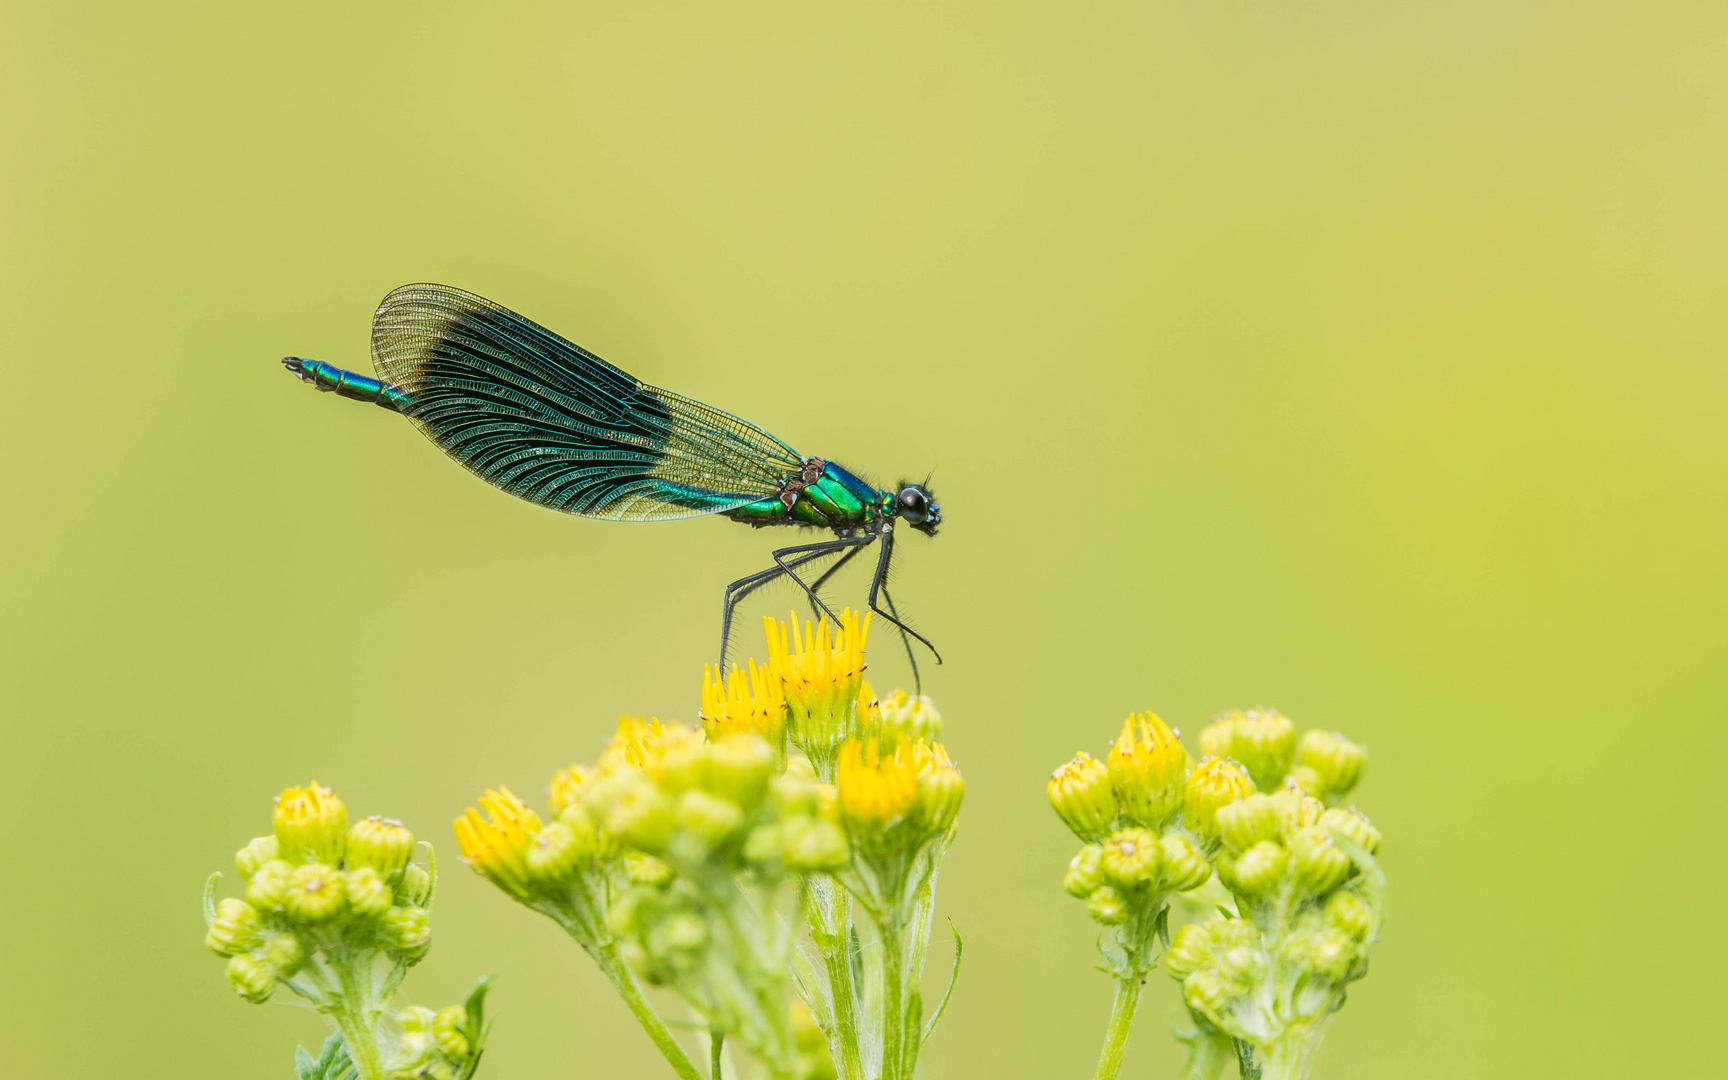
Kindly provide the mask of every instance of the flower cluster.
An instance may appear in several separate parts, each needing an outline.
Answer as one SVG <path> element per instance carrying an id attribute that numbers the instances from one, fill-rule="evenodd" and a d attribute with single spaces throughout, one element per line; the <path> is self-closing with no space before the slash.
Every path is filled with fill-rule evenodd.
<path id="1" fill-rule="evenodd" d="M 1383 878 L 1374 860 L 1381 836 L 1363 813 L 1338 804 L 1361 781 L 1367 751 L 1334 731 L 1297 732 L 1294 723 L 1274 710 L 1257 708 L 1223 714 L 1202 730 L 1198 741 L 1205 756 L 1192 766 L 1175 732 L 1153 715 L 1131 716 L 1104 763 L 1082 752 L 1053 775 L 1047 789 L 1054 810 L 1085 845 L 1071 862 L 1063 884 L 1108 931 L 1100 943 L 1108 971 L 1119 979 L 1117 1007 L 1099 1076 L 1115 1077 L 1143 978 L 1165 945 L 1165 968 L 1180 981 L 1193 1020 L 1191 1072 L 1213 1075 L 1196 1061 L 1257 1060 L 1267 1079 L 1305 1076 L 1326 1021 L 1343 1003 L 1345 986 L 1366 973 L 1366 953 L 1377 937 L 1383 909 Z M 1170 898 L 1187 893 L 1196 899 L 1187 907 L 1212 913 L 1169 936 Z"/>
<path id="2" fill-rule="evenodd" d="M 638 980 L 676 990 L 708 1029 L 716 1059 L 722 1045 L 746 1048 L 770 1077 L 863 1079 L 866 1059 L 880 1080 L 907 1080 L 922 1042 L 917 998 L 938 861 L 954 833 L 965 784 L 938 737 L 942 721 L 930 700 L 898 692 L 879 700 L 863 678 L 868 617 L 846 611 L 837 626 L 767 622 L 769 664 L 703 672 L 698 727 L 626 717 L 594 765 L 572 765 L 552 779 L 546 820 L 504 789 L 488 792 L 455 823 L 458 841 L 469 864 L 513 899 L 554 919 L 594 957 L 677 1072 L 688 1080 L 702 1075 L 643 997 Z M 777 912 L 789 885 L 823 968 L 798 963 L 798 930 Z M 853 897 L 870 920 L 862 928 L 851 925 Z"/>
<path id="3" fill-rule="evenodd" d="M 405 1077 L 433 1077 L 448 1080 L 472 1075 L 484 1033 L 470 1024 L 463 1005 L 436 1014 L 422 1007 L 391 1004 L 407 969 L 424 958 L 431 944 L 430 913 L 436 876 L 428 844 L 425 863 L 415 862 L 416 842 L 403 823 L 374 815 L 349 826 L 346 808 L 333 792 L 315 783 L 286 789 L 275 801 L 273 834 L 255 838 L 237 853 L 235 861 L 245 886 L 244 898 L 213 898 L 218 875 L 213 875 L 206 889 L 206 945 L 228 961 L 227 976 L 234 989 L 248 1001 L 263 1002 L 283 985 L 335 1021 L 349 1057 L 362 1080 Z"/>

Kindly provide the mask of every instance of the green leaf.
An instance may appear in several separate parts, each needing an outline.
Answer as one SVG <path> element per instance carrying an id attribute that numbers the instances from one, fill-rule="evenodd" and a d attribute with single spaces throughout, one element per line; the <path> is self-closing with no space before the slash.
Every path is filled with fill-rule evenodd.
<path id="1" fill-rule="evenodd" d="M 1234 1044 L 1238 1059 L 1238 1067 L 1241 1080 L 1261 1080 L 1262 1074 L 1262 1068 L 1256 1061 L 1253 1048 L 1250 1044 L 1240 1039 L 1235 1039 Z"/>
<path id="2" fill-rule="evenodd" d="M 219 872 L 214 872 L 206 881 L 203 891 L 202 906 L 204 919 L 207 929 L 213 922 L 216 914 L 215 909 L 215 892 L 218 882 L 223 875 Z"/>
<path id="3" fill-rule="evenodd" d="M 1166 905 L 1159 912 L 1155 920 L 1153 930 L 1165 950 L 1169 949 L 1171 941 L 1168 925 L 1170 912 L 1170 908 Z"/>
<path id="4" fill-rule="evenodd" d="M 492 1023 L 484 1017 L 485 1000 L 494 980 L 494 976 L 487 975 L 480 978 L 464 1003 L 464 1020 L 458 1029 L 468 1042 L 471 1053 L 460 1075 L 460 1080 L 470 1080 L 477 1070 Z"/>
<path id="5" fill-rule="evenodd" d="M 926 1024 L 919 1042 L 920 1047 L 930 1037 L 947 1008 L 955 988 L 960 969 L 963 950 L 963 942 L 961 936 L 951 920 L 950 925 L 954 938 L 954 955 L 949 982 L 945 992 L 936 1009 Z"/>
<path id="6" fill-rule="evenodd" d="M 315 1062 L 301 1046 L 296 1048 L 295 1061 L 298 1080 L 358 1080 L 358 1071 L 351 1059 L 345 1044 L 340 1034 L 333 1034 L 325 1040 L 319 1057 Z"/>
<path id="7" fill-rule="evenodd" d="M 1186 1012 L 1188 1022 L 1185 1026 L 1179 1021 L 1172 1021 L 1172 1029 L 1176 1039 L 1188 1047 L 1188 1056 L 1180 1074 L 1181 1080 L 1221 1080 L 1226 1065 L 1237 1058 L 1233 1040 L 1219 1030 L 1202 1016 L 1189 1008 Z"/>
<path id="8" fill-rule="evenodd" d="M 418 846 L 422 845 L 426 847 L 427 853 L 429 885 L 427 895 L 422 906 L 430 913 L 437 892 L 438 878 L 436 854 L 433 845 L 425 841 L 420 841 Z"/>

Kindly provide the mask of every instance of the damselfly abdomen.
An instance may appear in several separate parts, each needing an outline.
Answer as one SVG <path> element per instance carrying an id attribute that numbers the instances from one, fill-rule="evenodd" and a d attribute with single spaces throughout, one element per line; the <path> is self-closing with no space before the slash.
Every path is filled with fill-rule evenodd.
<path id="1" fill-rule="evenodd" d="M 899 618 L 887 585 L 897 522 L 934 537 L 942 519 L 927 483 L 902 483 L 892 490 L 877 488 L 830 460 L 802 455 L 764 429 L 728 413 L 643 382 L 539 325 L 475 294 L 438 284 L 413 284 L 391 291 L 375 313 L 371 343 L 376 379 L 298 356 L 283 358 L 285 367 L 317 388 L 400 412 L 453 459 L 489 484 L 532 503 L 579 516 L 622 521 L 659 521 L 719 513 L 757 527 L 799 526 L 830 531 L 832 538 L 775 549 L 773 566 L 730 583 L 724 592 L 720 657 L 723 668 L 735 605 L 782 575 L 802 588 L 815 608 L 832 616 L 819 591 L 833 574 L 871 544 L 879 547 L 867 604 L 902 633 L 917 678 L 910 638 L 935 648 Z M 811 582 L 797 571 L 831 556 L 837 560 Z"/>

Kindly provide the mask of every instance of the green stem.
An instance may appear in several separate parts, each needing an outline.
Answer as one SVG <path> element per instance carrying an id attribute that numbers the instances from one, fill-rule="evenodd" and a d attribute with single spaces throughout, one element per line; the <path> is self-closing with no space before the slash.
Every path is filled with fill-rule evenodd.
<path id="1" fill-rule="evenodd" d="M 891 918 L 882 923 L 882 944 L 884 964 L 882 1080 L 902 1080 L 905 1058 L 905 1025 L 906 1005 L 904 999 L 904 952 L 901 927 Z"/>
<path id="2" fill-rule="evenodd" d="M 370 993 L 370 980 L 352 969 L 348 958 L 344 957 L 333 964 L 340 984 L 340 1002 L 333 1015 L 361 1080 L 384 1080 L 384 1070 L 372 1023 Z"/>
<path id="3" fill-rule="evenodd" d="M 638 1022 L 682 1080 L 708 1080 L 678 1044 L 665 1024 L 644 996 L 635 978 L 619 955 L 616 942 L 609 940 L 594 946 L 591 950 L 596 960 Z"/>
<path id="4" fill-rule="evenodd" d="M 710 1042 L 710 1063 L 712 1080 L 723 1080 L 722 1071 L 722 1059 L 724 1043 L 724 1033 L 717 1028 L 711 1026 L 709 1030 Z"/>
<path id="5" fill-rule="evenodd" d="M 807 887 L 813 910 L 807 911 L 807 923 L 824 961 L 832 1001 L 833 1019 L 837 1037 L 836 1065 L 840 1080 L 864 1080 L 860 1034 L 858 1028 L 857 991 L 850 954 L 848 930 L 851 918 L 851 897 L 833 878 L 812 877 Z"/>
<path id="6" fill-rule="evenodd" d="M 1143 977 L 1118 979 L 1117 991 L 1107 1038 L 1096 1073 L 1096 1080 L 1115 1080 L 1120 1072 L 1130 1030 L 1142 989 Z"/>

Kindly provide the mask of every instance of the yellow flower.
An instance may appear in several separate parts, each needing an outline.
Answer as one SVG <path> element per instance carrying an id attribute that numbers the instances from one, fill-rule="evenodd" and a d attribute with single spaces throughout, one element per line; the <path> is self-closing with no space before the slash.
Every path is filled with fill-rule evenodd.
<path id="1" fill-rule="evenodd" d="M 795 615 L 790 627 L 769 617 L 764 619 L 772 676 L 779 682 L 788 710 L 788 726 L 792 741 L 811 756 L 821 774 L 829 770 L 841 745 L 859 732 L 858 704 L 863 685 L 864 653 L 871 615 L 844 610 L 837 630 L 824 618 L 813 627 L 806 621 L 802 635 Z"/>
<path id="2" fill-rule="evenodd" d="M 346 808 L 330 789 L 322 788 L 314 781 L 304 788 L 292 787 L 285 789 L 276 801 L 273 817 L 281 858 L 293 862 L 312 862 L 333 865 L 342 859 L 348 828 Z"/>
<path id="3" fill-rule="evenodd" d="M 1176 733 L 1154 713 L 1129 715 L 1108 756 L 1108 770 L 1119 807 L 1125 815 L 1150 828 L 1159 829 L 1172 818 L 1181 807 L 1184 776 L 1187 772 L 1188 756 Z"/>
<path id="4" fill-rule="evenodd" d="M 883 725 L 888 729 L 896 731 L 905 737 L 933 742 L 940 737 L 942 724 L 940 715 L 929 696 L 911 696 L 903 689 L 896 689 L 893 693 L 878 703 Z"/>
<path id="5" fill-rule="evenodd" d="M 476 808 L 470 808 L 454 822 L 455 834 L 464 859 L 476 870 L 506 892 L 525 902 L 532 897 L 527 854 L 542 826 L 539 817 L 506 788 L 488 791 L 478 801 L 489 817 L 484 817 Z"/>
<path id="6" fill-rule="evenodd" d="M 1185 823 L 1196 833 L 1209 841 L 1219 837 L 1218 812 L 1222 807 L 1254 793 L 1254 786 L 1246 770 L 1236 760 L 1226 757 L 1207 757 L 1197 766 L 1187 781 L 1183 806 Z"/>
<path id="7" fill-rule="evenodd" d="M 920 823 L 933 835 L 947 832 L 956 821 L 965 792 L 965 783 L 960 773 L 940 743 L 920 741 L 912 744 L 913 756 L 918 768 L 918 807 Z"/>
<path id="8" fill-rule="evenodd" d="M 786 711 L 780 681 L 768 666 L 759 666 L 751 659 L 746 673 L 733 664 L 730 678 L 722 681 L 719 669 L 704 665 L 700 715 L 704 729 L 711 739 L 735 732 L 753 732 L 761 735 L 773 745 L 779 745 L 784 732 Z"/>
<path id="9" fill-rule="evenodd" d="M 1047 785 L 1047 796 L 1053 809 L 1078 837 L 1087 841 L 1098 841 L 1110 834 L 1117 811 L 1117 807 L 1108 770 L 1103 762 L 1082 750 L 1069 762 L 1054 772 Z"/>
<path id="10" fill-rule="evenodd" d="M 615 734 L 599 761 L 599 772 L 609 772 L 621 766 L 628 766 L 640 769 L 646 768 L 647 761 L 658 753 L 665 732 L 658 719 L 624 716 L 619 720 Z"/>
<path id="11" fill-rule="evenodd" d="M 851 834 L 877 839 L 909 813 L 918 799 L 919 764 L 908 744 L 902 743 L 892 756 L 882 757 L 877 739 L 862 744 L 854 738 L 840 750 L 837 767 L 837 782 L 842 820 Z"/>

